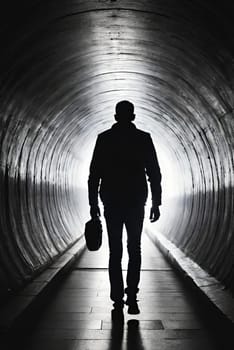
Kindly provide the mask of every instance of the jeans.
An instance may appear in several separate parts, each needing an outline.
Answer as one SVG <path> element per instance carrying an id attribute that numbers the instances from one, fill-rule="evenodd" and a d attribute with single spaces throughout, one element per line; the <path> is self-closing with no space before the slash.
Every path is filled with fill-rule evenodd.
<path id="1" fill-rule="evenodd" d="M 124 286 L 122 272 L 122 266 L 121 264 L 123 248 L 122 241 L 123 225 L 125 225 L 127 233 L 127 248 L 129 257 L 127 275 L 127 294 L 134 296 L 137 292 L 140 278 L 141 258 L 141 238 L 144 216 L 144 204 L 139 205 L 125 206 L 113 206 L 109 205 L 104 207 L 104 214 L 107 227 L 109 246 L 109 264 L 110 294 L 111 299 L 116 302 L 122 300 L 124 295 Z"/>

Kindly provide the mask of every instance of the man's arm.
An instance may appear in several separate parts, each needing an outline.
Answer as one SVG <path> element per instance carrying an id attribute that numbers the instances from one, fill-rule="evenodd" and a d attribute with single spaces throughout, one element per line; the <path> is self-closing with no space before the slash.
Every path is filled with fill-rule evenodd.
<path id="1" fill-rule="evenodd" d="M 161 204 L 161 174 L 159 165 L 154 145 L 151 137 L 150 134 L 147 141 L 146 158 L 146 171 L 150 185 L 152 197 L 152 205 L 151 209 L 150 218 L 151 222 L 153 222 L 159 219 L 160 215 L 159 207 Z"/>
<path id="2" fill-rule="evenodd" d="M 90 169 L 88 183 L 88 191 L 90 210 L 91 217 L 94 218 L 98 216 L 100 216 L 100 210 L 98 204 L 98 194 L 99 186 L 101 178 L 101 151 L 100 138 L 98 135 L 93 153 L 92 159 L 90 165 Z"/>

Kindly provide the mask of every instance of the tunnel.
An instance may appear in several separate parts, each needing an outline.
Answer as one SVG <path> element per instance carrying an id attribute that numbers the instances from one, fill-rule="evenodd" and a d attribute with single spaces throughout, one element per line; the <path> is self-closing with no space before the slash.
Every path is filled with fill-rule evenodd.
<path id="1" fill-rule="evenodd" d="M 24 286 L 59 257 L 83 235 L 85 222 L 89 216 L 87 193 L 87 181 L 90 160 L 97 135 L 114 123 L 115 104 L 126 98 L 135 104 L 136 126 L 150 132 L 156 148 L 162 174 L 162 195 L 161 218 L 151 229 L 159 231 L 195 262 L 234 292 L 234 270 L 233 263 L 234 245 L 233 192 L 234 78 L 233 5 L 227 1 L 171 0 L 148 1 L 118 0 L 104 0 L 26 1 L 13 1 L 2 10 L 0 27 L 1 43 L 0 70 L 1 83 L 0 176 L 1 208 L 0 217 L 0 295 L 5 296 Z"/>

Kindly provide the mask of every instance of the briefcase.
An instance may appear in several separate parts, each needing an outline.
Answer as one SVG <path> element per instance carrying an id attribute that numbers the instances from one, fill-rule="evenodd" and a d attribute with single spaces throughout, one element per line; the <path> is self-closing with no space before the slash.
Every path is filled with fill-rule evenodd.
<path id="1" fill-rule="evenodd" d="M 102 243 L 102 227 L 101 220 L 98 218 L 94 219 L 92 219 L 88 221 L 85 225 L 85 231 L 84 236 L 85 234 L 86 245 L 89 251 L 95 251 L 99 249 Z"/>

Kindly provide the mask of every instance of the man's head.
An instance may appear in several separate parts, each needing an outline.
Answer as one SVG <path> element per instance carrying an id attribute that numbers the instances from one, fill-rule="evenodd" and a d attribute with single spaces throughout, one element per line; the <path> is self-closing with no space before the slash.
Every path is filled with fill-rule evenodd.
<path id="1" fill-rule="evenodd" d="M 115 118 L 117 122 L 126 123 L 128 123 L 134 120 L 135 118 L 134 110 L 134 106 L 131 102 L 124 100 L 125 101 L 121 101 L 116 104 L 116 111 Z"/>

